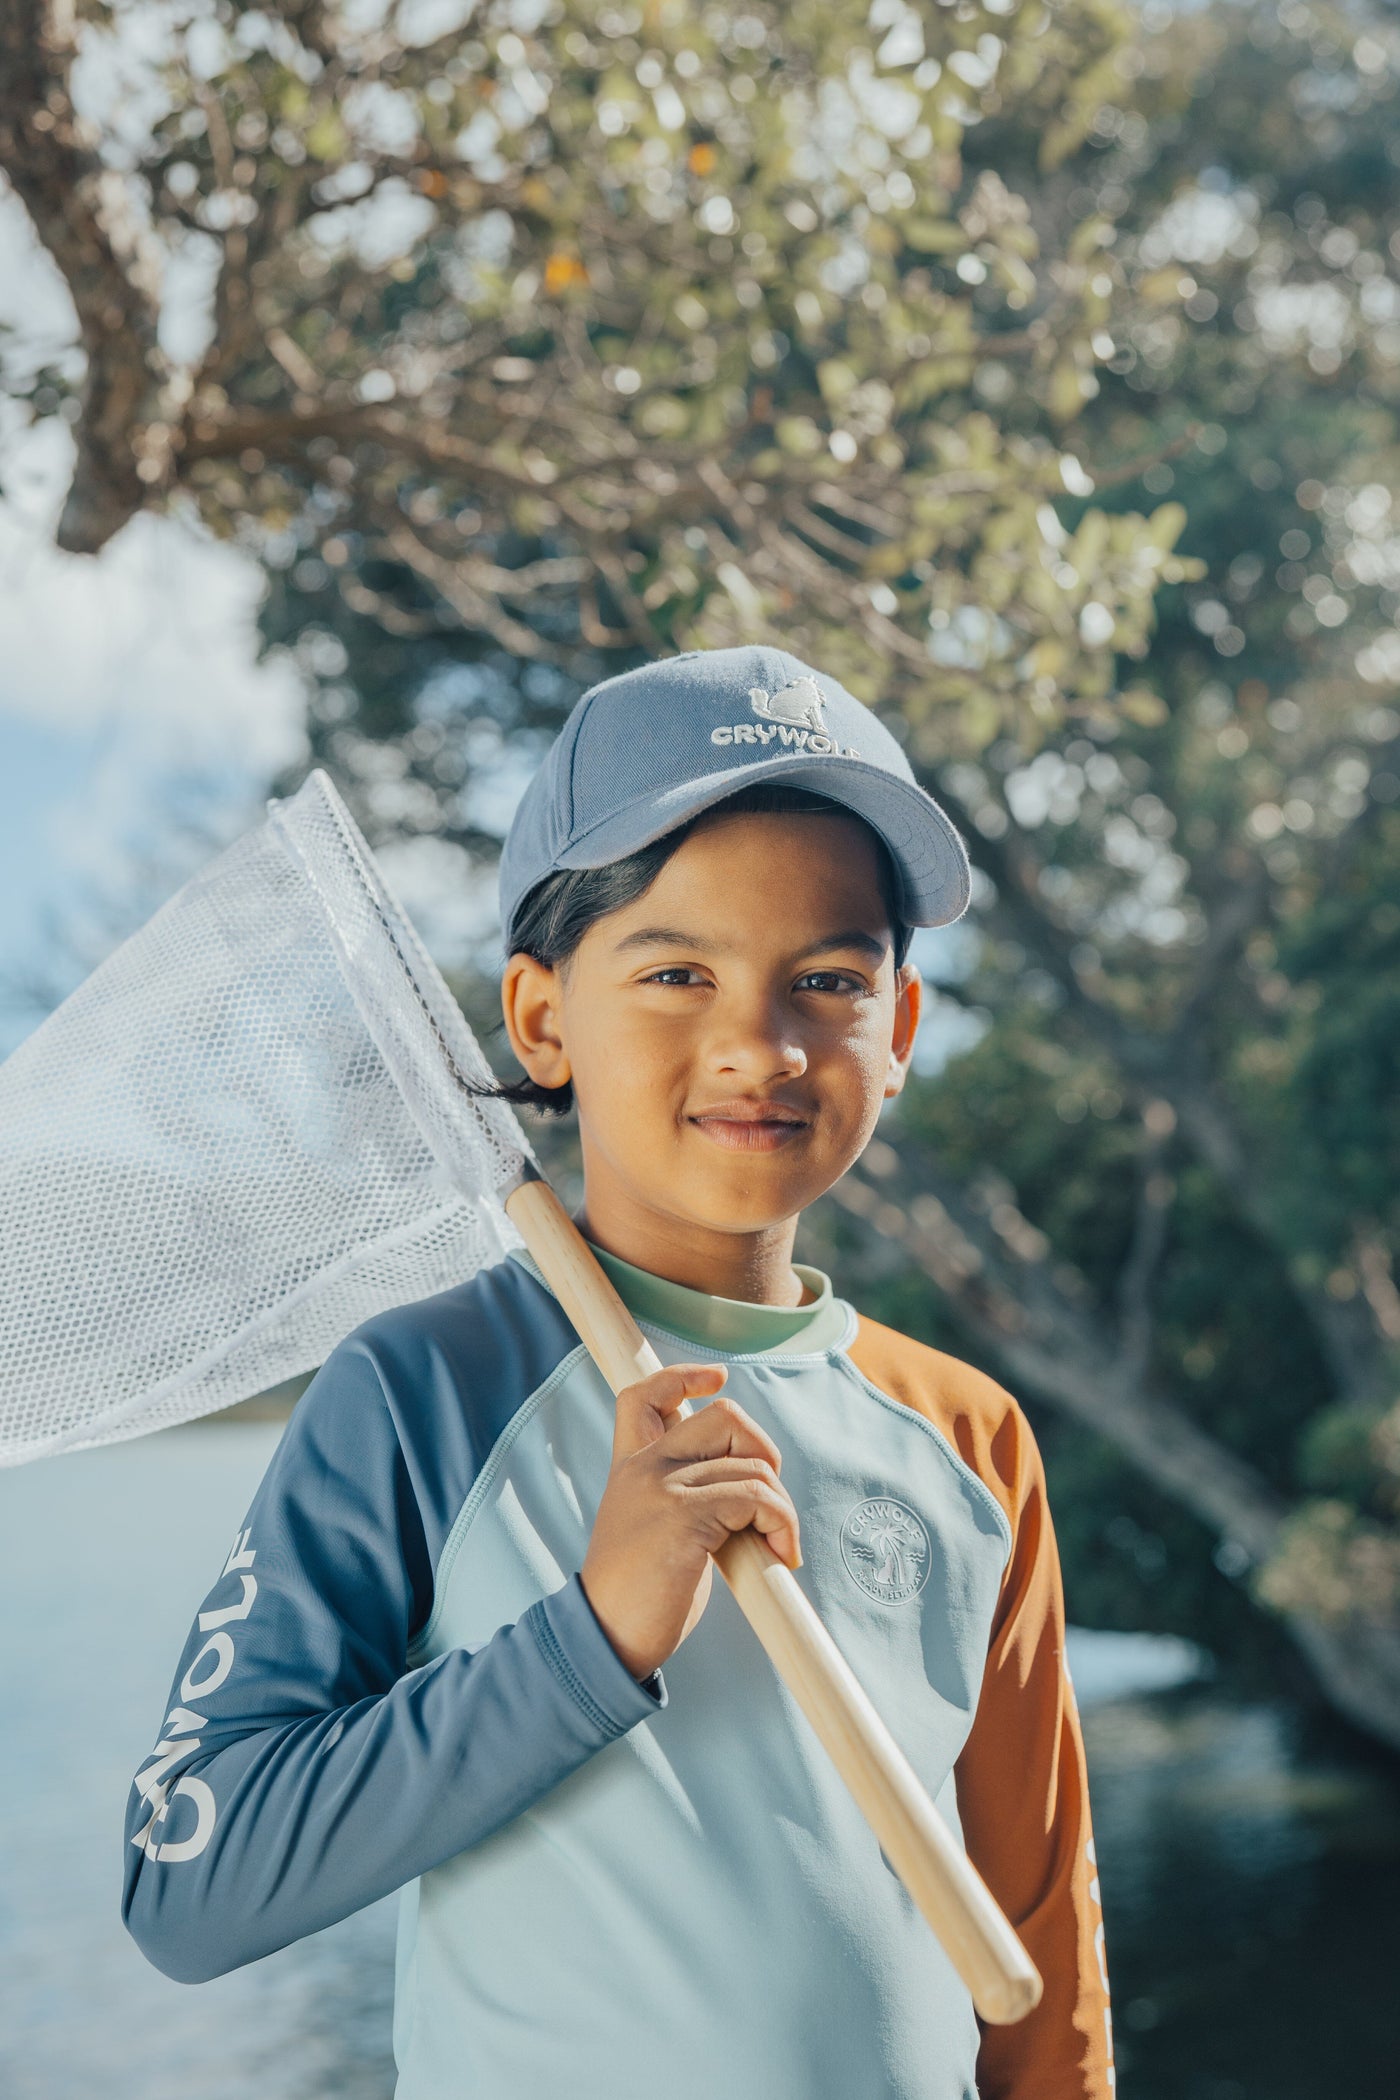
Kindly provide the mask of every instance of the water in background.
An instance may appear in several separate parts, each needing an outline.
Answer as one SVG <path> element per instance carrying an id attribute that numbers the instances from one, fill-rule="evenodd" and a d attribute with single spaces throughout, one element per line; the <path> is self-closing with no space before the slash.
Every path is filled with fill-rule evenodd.
<path id="1" fill-rule="evenodd" d="M 132 1773 L 151 1749 L 182 1640 L 278 1438 L 275 1424 L 208 1424 L 0 1474 L 0 2091 L 13 2100 L 341 2100 L 389 2100 L 393 1899 L 252 1967 L 192 1990 L 170 1982 L 146 1964 L 118 1922 L 123 1811 Z M 1400 1798 L 1384 1768 L 1354 1753 L 1319 1754 L 1286 1708 L 1236 1706 L 1204 1683 L 1168 1690 L 1193 1672 L 1189 1647 L 1123 1635 L 1076 1637 L 1070 1655 L 1087 1724 L 1124 2100 L 1390 2100 L 1398 2089 L 1395 1978 L 1400 1971 Z"/>

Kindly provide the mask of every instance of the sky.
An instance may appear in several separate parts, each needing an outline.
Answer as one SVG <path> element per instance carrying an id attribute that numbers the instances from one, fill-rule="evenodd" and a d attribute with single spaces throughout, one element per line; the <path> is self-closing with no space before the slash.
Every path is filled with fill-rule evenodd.
<path id="1" fill-rule="evenodd" d="M 135 518 L 97 558 L 65 555 L 53 547 L 53 528 L 67 475 L 68 432 L 51 423 L 40 436 L 3 447 L 4 502 L 0 502 L 0 1021 L 0 1048 L 9 1049 L 33 1014 L 15 1010 L 14 978 L 76 979 L 106 924 L 122 924 L 137 907 L 152 908 L 209 850 L 247 826 L 274 776 L 303 753 L 301 682 L 288 662 L 258 664 L 255 616 L 263 577 L 249 558 L 213 542 L 202 543 L 175 520 Z M 182 836 L 181 815 L 195 834 Z"/>
<path id="2" fill-rule="evenodd" d="M 29 430 L 12 404 L 0 404 L 0 1055 L 40 1016 L 14 985 L 36 978 L 65 991 L 111 940 L 111 927 L 134 924 L 204 856 L 255 816 L 269 781 L 303 751 L 301 685 L 289 662 L 258 663 L 255 617 L 263 580 L 255 562 L 172 519 L 140 515 L 96 557 L 66 555 L 54 546 L 54 531 L 72 468 L 68 428 L 53 420 Z M 74 318 L 63 281 L 40 249 L 16 196 L 0 184 L 0 322 L 11 367 L 60 353 L 74 337 Z"/>

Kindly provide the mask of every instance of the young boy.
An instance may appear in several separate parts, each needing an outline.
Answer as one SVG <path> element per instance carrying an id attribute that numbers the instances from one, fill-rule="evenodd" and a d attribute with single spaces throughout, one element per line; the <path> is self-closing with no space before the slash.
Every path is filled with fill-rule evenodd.
<path id="1" fill-rule="evenodd" d="M 798 1216 L 855 1161 L 907 1071 L 920 1011 L 909 928 L 956 918 L 968 899 L 965 852 L 886 730 L 833 681 L 775 650 L 737 649 L 686 655 L 609 680 L 581 700 L 523 800 L 502 859 L 506 1029 L 528 1077 L 511 1095 L 578 1114 L 586 1187 L 579 1223 L 667 1367 L 613 1399 L 529 1258 L 518 1253 L 453 1291 L 373 1319 L 334 1352 L 300 1403 L 182 1657 L 160 1743 L 134 1782 L 123 1915 L 146 1954 L 170 1975 L 194 1982 L 250 1961 L 403 1886 L 395 2013 L 399 2100 L 707 2100 L 733 2084 L 780 2100 L 1104 2100 L 1113 2088 L 1107 1987 L 1080 1731 L 1065 1666 L 1061 1584 L 1039 1457 L 1017 1403 L 978 1371 L 864 1320 L 791 1255 Z M 1043 2003 L 1018 2026 L 981 2031 L 963 1988 L 712 1570 L 710 1552 L 750 1523 L 790 1565 L 1042 1970 Z"/>

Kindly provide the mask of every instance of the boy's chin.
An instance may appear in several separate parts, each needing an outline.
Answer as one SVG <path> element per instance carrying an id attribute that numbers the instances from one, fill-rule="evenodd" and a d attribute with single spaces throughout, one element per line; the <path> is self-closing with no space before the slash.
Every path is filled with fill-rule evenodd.
<path id="1" fill-rule="evenodd" d="M 656 1193 L 660 1206 L 690 1226 L 733 1235 L 756 1235 L 786 1226 L 824 1192 L 826 1182 L 814 1183 L 809 1176 L 785 1175 L 772 1171 L 771 1164 L 766 1172 L 730 1177 L 719 1174 L 692 1175 L 680 1184 L 673 1183 Z"/>

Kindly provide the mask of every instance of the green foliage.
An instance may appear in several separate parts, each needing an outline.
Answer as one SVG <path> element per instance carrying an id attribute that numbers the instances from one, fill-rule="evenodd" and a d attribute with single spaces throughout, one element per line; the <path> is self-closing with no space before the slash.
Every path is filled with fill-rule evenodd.
<path id="1" fill-rule="evenodd" d="M 1377 1409 L 1345 1404 L 1313 1415 L 1298 1442 L 1298 1472 L 1300 1484 L 1311 1491 L 1338 1494 L 1354 1507 L 1376 1500 L 1382 1504 L 1377 1514 L 1388 1514 L 1394 1493 L 1378 1494 L 1382 1482 L 1391 1487 L 1383 1469 L 1380 1438 L 1390 1421 L 1389 1415 Z"/>
<path id="2" fill-rule="evenodd" d="M 1381 1223 L 1392 1245 L 1400 1231 L 1400 1189 L 1394 1169 L 1400 1154 L 1400 873 L 1393 822 L 1360 859 L 1346 883 L 1321 894 L 1313 911 L 1281 930 L 1277 967 L 1290 988 L 1284 1037 L 1287 1120 L 1317 1175 L 1314 1186 L 1332 1191 L 1330 1253 L 1346 1250 L 1346 1219 L 1361 1218 Z"/>
<path id="3" fill-rule="evenodd" d="M 1089 511 L 1068 543 L 1057 509 L 1093 493 L 1074 435 L 1113 341 L 1104 328 L 1119 286 L 1111 213 L 1070 216 L 1047 245 L 1036 219 L 1048 185 L 1063 188 L 1109 87 L 1121 85 L 1127 18 L 1115 0 L 971 0 L 924 10 L 900 0 L 745 0 L 744 8 L 495 1 L 452 33 L 419 43 L 406 10 L 373 27 L 348 8 L 290 3 L 274 17 L 215 0 L 172 14 L 160 112 L 126 182 L 151 246 L 217 264 L 211 343 L 195 364 L 154 374 L 129 439 L 153 500 L 187 502 L 203 521 L 402 630 L 440 617 L 518 658 L 593 669 L 592 656 L 731 642 L 775 631 L 873 701 L 892 693 L 951 745 L 980 750 L 1001 730 L 1038 738 L 1088 709 L 1112 717 L 1116 652 L 1143 654 L 1159 584 L 1184 577 L 1178 506 Z M 1038 142 L 1021 188 L 965 156 L 984 124 Z M 95 46 L 121 10 L 91 5 L 87 42 Z"/>
<path id="4" fill-rule="evenodd" d="M 1245 1590 L 1225 1578 L 1213 1558 L 1216 1543 L 1208 1529 L 1163 1495 L 1099 1440 L 1090 1439 L 1032 1403 L 1032 1419 L 1045 1463 L 1048 1490 L 1073 1623 L 1115 1630 L 1172 1633 L 1194 1640 L 1223 1664 L 1238 1685 L 1275 1690 L 1283 1663 L 1284 1642 L 1260 1624 L 1260 1613 Z"/>
<path id="5" fill-rule="evenodd" d="M 1255 1590 L 1263 1602 L 1277 1611 L 1304 1611 L 1325 1624 L 1343 1624 L 1355 1614 L 1394 1630 L 1400 1623 L 1396 1600 L 1400 1595 L 1400 1538 L 1394 1530 L 1359 1517 L 1351 1504 L 1343 1499 L 1310 1499 L 1290 1519 L 1282 1544 L 1258 1577 Z"/>
<path id="6" fill-rule="evenodd" d="M 974 965 L 955 990 L 988 1031 L 975 1048 L 913 1091 L 903 1114 L 960 1176 L 990 1162 L 1007 1176 L 1019 1211 L 1083 1280 L 1105 1334 L 1115 1327 L 1147 1102 L 1160 1087 L 1197 1106 L 1197 1125 L 1178 1124 L 1162 1159 L 1175 1190 L 1154 1284 L 1150 1372 L 1178 1406 L 1266 1477 L 1295 1511 L 1252 1592 L 1272 1609 L 1393 1624 L 1400 1579 L 1393 1463 L 1400 1310 L 1392 1272 L 1397 1236 L 1397 936 L 1400 932 L 1399 563 L 1393 495 L 1400 374 L 1400 155 L 1395 124 L 1400 46 L 1375 10 L 1257 7 L 1181 17 L 1141 47 L 1135 103 L 1104 112 L 1100 169 L 1074 210 L 1106 197 L 1119 221 L 1117 346 L 1086 419 L 1092 456 L 1148 462 L 1124 482 L 1186 505 L 1182 547 L 1204 564 L 1199 582 L 1164 592 L 1159 633 L 1141 675 L 1160 711 L 1116 733 L 1059 738 L 1036 759 L 1009 738 L 936 776 L 964 810 L 992 879 Z M 1208 1536 L 1190 1524 L 1171 1530 L 1161 1501 L 1132 1520 L 1171 1542 L 1169 1581 L 1108 1551 L 1101 1511 L 1133 1502 L 1122 1465 L 1066 1429 L 1058 1511 L 1072 1608 L 1151 1624 L 1169 1594 L 1183 1632 L 1218 1619 Z M 1247 1651 L 1239 1614 L 1220 1624 L 1236 1657 Z"/>

